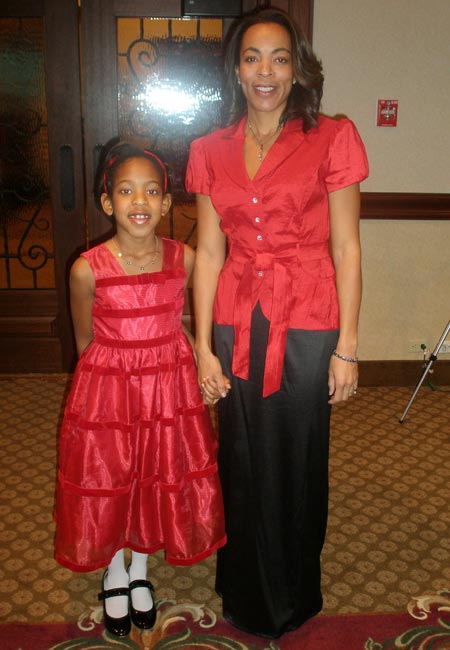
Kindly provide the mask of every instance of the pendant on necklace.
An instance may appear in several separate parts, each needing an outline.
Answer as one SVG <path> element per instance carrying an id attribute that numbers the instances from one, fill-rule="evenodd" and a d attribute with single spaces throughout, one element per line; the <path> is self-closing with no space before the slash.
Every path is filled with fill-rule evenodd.
<path id="1" fill-rule="evenodd" d="M 264 145 L 269 143 L 269 141 L 273 139 L 281 129 L 280 125 L 278 125 L 275 131 L 268 136 L 265 140 L 261 140 L 257 137 L 252 125 L 248 120 L 247 124 L 248 128 L 259 147 L 257 155 L 259 162 L 263 161 L 264 157 Z"/>
<path id="2" fill-rule="evenodd" d="M 151 260 L 144 265 L 137 263 L 135 263 L 131 260 L 125 258 L 120 250 L 117 251 L 117 257 L 123 260 L 127 266 L 133 266 L 143 273 L 148 265 L 154 265 L 156 262 L 156 258 L 159 254 L 158 247 L 158 238 L 155 234 L 155 248 L 152 254 L 153 256 Z M 115 236 L 112 239 L 117 249 L 118 245 L 115 240 Z"/>

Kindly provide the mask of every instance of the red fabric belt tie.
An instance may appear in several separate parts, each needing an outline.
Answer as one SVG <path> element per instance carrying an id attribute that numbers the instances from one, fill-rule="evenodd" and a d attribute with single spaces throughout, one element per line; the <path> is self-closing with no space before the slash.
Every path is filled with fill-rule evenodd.
<path id="1" fill-rule="evenodd" d="M 309 246 L 300 246 L 290 247 L 289 252 L 285 249 L 278 253 L 261 253 L 249 258 L 235 251 L 231 253 L 233 261 L 243 264 L 243 270 L 235 298 L 234 317 L 234 328 L 235 334 L 232 365 L 233 374 L 248 381 L 249 375 L 250 334 L 252 310 L 252 287 L 255 269 L 264 271 L 269 270 L 273 271 L 273 289 L 268 342 L 266 353 L 263 388 L 263 397 L 266 397 L 280 389 L 285 353 L 286 339 L 293 302 L 292 278 L 292 267 L 307 261 L 329 257 L 328 244 L 323 243 Z"/>

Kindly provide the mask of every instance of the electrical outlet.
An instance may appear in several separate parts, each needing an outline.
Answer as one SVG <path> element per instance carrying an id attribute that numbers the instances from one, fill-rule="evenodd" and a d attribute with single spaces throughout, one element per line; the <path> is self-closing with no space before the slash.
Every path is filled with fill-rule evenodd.
<path id="1" fill-rule="evenodd" d="M 426 351 L 427 347 L 427 346 L 423 339 L 416 339 L 418 340 L 413 340 L 409 341 L 408 346 L 408 352 L 411 353 L 422 353 L 422 354 Z"/>
<path id="2" fill-rule="evenodd" d="M 449 342 L 445 341 L 446 342 L 443 342 L 439 351 L 438 354 L 450 354 L 450 340 Z"/>

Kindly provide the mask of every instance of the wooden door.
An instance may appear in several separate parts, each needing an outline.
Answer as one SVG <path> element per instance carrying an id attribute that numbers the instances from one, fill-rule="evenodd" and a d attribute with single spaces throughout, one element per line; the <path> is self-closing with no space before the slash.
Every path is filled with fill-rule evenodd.
<path id="1" fill-rule="evenodd" d="M 160 234 L 173 236 L 195 245 L 195 205 L 183 190 L 183 180 L 190 142 L 209 131 L 220 123 L 222 60 L 222 41 L 232 19 L 212 16 L 182 20 L 182 0 L 82 0 L 81 26 L 83 61 L 84 135 L 85 139 L 88 229 L 90 243 L 95 244 L 110 234 L 111 224 L 96 206 L 94 195 L 95 173 L 102 145 L 115 138 L 137 142 L 157 151 L 172 166 L 174 208 L 160 228 Z M 311 33 L 313 0 L 280 0 L 276 5 L 284 9 L 300 23 L 307 34 Z M 263 0 L 243 0 L 243 11 L 271 3 Z"/>
<path id="2" fill-rule="evenodd" d="M 93 187 L 100 150 L 112 138 L 130 139 L 155 149 L 172 164 L 175 206 L 161 228 L 163 234 L 195 244 L 195 206 L 183 189 L 183 177 L 190 141 L 219 123 L 220 93 L 221 40 L 232 20 L 219 17 L 182 20 L 182 0 L 17 0 L 0 5 L 0 229 L 0 372 L 58 372 L 72 369 L 76 358 L 68 302 L 68 272 L 72 262 L 82 250 L 105 238 L 112 226 L 95 204 Z M 279 0 L 276 4 L 289 12 L 311 34 L 313 0 Z M 244 11 L 271 3 L 264 0 L 243 0 Z M 187 101 L 187 110 L 179 110 L 182 97 Z M 157 88 L 160 96 L 148 91 Z"/>
<path id="3" fill-rule="evenodd" d="M 58 372 L 71 368 L 75 357 L 67 299 L 67 271 L 73 258 L 85 244 L 85 224 L 80 97 L 77 0 L 17 0 L 1 4 L 0 13 L 0 188 L 0 372 Z"/>

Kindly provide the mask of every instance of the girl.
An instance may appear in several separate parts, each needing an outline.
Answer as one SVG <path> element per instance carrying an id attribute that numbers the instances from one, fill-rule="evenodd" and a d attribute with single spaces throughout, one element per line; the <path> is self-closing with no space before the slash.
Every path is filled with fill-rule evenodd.
<path id="1" fill-rule="evenodd" d="M 156 615 L 151 583 L 146 579 L 147 554 L 164 548 L 168 563 L 187 565 L 204 559 L 225 543 L 222 504 L 216 464 L 216 447 L 209 414 L 198 388 L 193 351 L 181 327 L 185 285 L 194 265 L 194 250 L 178 242 L 156 236 L 156 227 L 171 205 L 166 169 L 157 155 L 128 143 L 118 143 L 106 155 L 99 194 L 104 213 L 115 218 L 116 232 L 110 240 L 82 254 L 72 267 L 70 277 L 71 309 L 79 358 L 61 429 L 56 506 L 56 560 L 74 571 L 90 571 L 106 566 L 100 597 L 103 601 L 105 627 L 112 633 L 123 637 L 131 630 L 131 621 L 140 628 L 152 628 Z M 126 570 L 124 563 L 124 547 L 131 549 L 131 562 Z"/>

